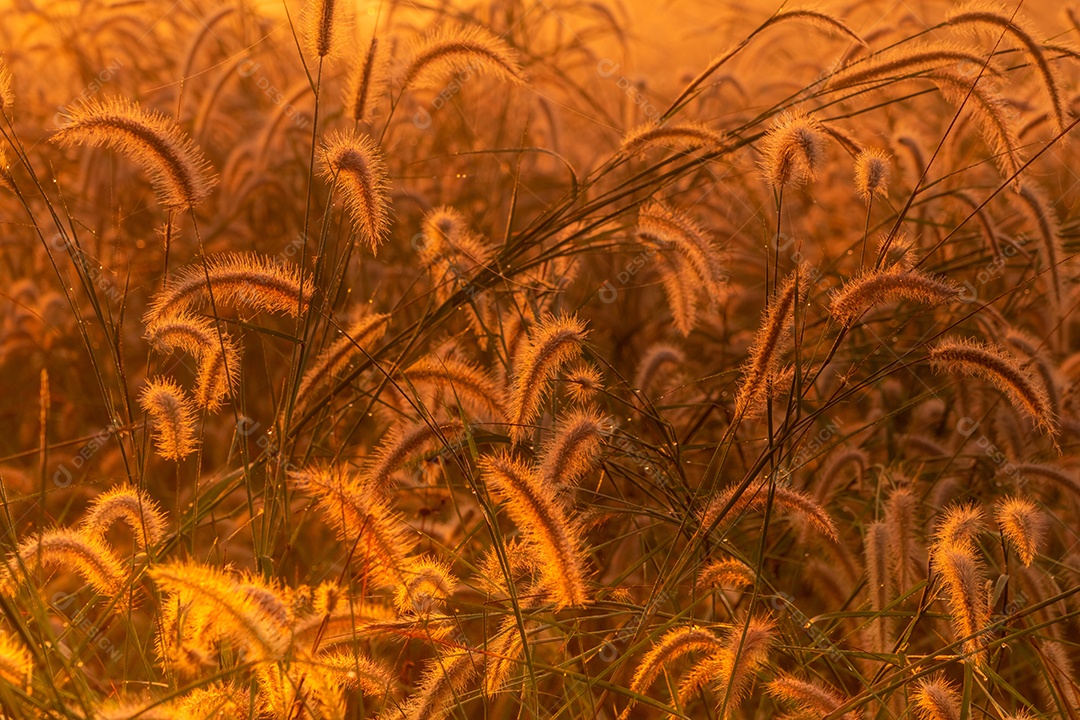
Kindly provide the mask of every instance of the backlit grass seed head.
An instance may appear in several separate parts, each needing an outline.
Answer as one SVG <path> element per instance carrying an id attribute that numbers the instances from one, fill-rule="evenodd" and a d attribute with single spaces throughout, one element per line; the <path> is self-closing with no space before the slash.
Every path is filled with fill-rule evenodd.
<path id="1" fill-rule="evenodd" d="M 487 643 L 484 670 L 483 688 L 485 696 L 490 699 L 509 688 L 509 681 L 516 670 L 522 667 L 521 655 L 523 654 L 524 646 L 521 634 L 514 619 L 510 618 L 500 626 L 499 634 Z M 526 621 L 525 625 L 527 630 L 534 629 L 537 623 Z"/>
<path id="2" fill-rule="evenodd" d="M 668 631 L 646 654 L 638 666 L 630 685 L 630 691 L 640 693 L 646 691 L 667 667 L 690 653 L 702 652 L 712 654 L 725 648 L 723 641 L 708 629 L 692 626 L 687 626 Z"/>
<path id="3" fill-rule="evenodd" d="M 195 392 L 195 401 L 198 406 L 212 412 L 218 411 L 226 398 L 233 396 L 239 388 L 241 356 L 237 343 L 228 334 L 222 334 L 212 343 L 199 362 Z"/>
<path id="4" fill-rule="evenodd" d="M 403 580 L 403 573 L 409 565 L 407 558 L 412 553 L 417 541 L 415 534 L 410 532 L 401 515 L 393 511 L 388 502 L 358 483 L 339 466 L 317 465 L 291 473 L 290 478 L 298 487 L 313 496 L 325 519 L 337 532 L 339 539 L 351 548 L 356 545 L 351 559 L 366 573 L 366 581 L 378 587 L 397 587 Z"/>
<path id="5" fill-rule="evenodd" d="M 888 532 L 889 554 L 891 569 L 895 573 L 896 587 L 900 592 L 904 592 L 914 583 L 919 566 L 917 555 L 919 545 L 918 532 L 917 501 L 912 491 L 907 488 L 899 488 L 891 494 L 885 505 L 884 520 Z"/>
<path id="6" fill-rule="evenodd" d="M 241 720 L 247 716 L 248 708 L 252 707 L 249 691 L 231 682 L 216 682 L 194 689 L 177 700 L 177 710 L 181 713 L 188 713 L 189 717 L 218 718 L 225 720 Z"/>
<path id="7" fill-rule="evenodd" d="M 382 149 L 370 136 L 350 131 L 339 131 L 330 135 L 320 149 L 324 176 L 328 182 L 335 181 L 337 189 L 341 194 L 345 208 L 364 242 L 375 253 L 387 237 L 390 227 L 389 175 Z"/>
<path id="8" fill-rule="evenodd" d="M 852 41 L 863 47 L 867 46 L 865 40 L 846 23 L 834 15 L 815 7 L 803 7 L 799 8 L 788 8 L 779 10 L 764 23 L 764 28 L 783 22 L 795 21 L 814 26 L 829 33 Z"/>
<path id="9" fill-rule="evenodd" d="M 508 581 L 512 581 L 515 585 L 527 582 L 529 575 L 539 569 L 536 559 L 526 546 L 525 541 L 518 536 L 506 540 L 505 551 L 506 560 L 509 564 L 509 578 L 505 571 L 495 547 L 488 547 L 479 564 L 474 580 L 484 593 L 492 597 L 507 598 L 512 595 Z"/>
<path id="10" fill-rule="evenodd" d="M 122 563 L 102 542 L 85 534 L 67 529 L 54 529 L 22 542 L 15 553 L 9 557 L 0 587 L 9 593 L 13 592 L 26 573 L 32 573 L 38 568 L 62 569 L 77 574 L 98 593 L 104 596 L 113 597 L 122 593 L 127 580 L 127 573 Z"/>
<path id="11" fill-rule="evenodd" d="M 796 186 L 814 178 L 825 162 L 825 137 L 818 121 L 810 115 L 784 113 L 774 124 L 762 141 L 761 147 L 763 176 L 772 187 L 779 189 L 789 185 Z"/>
<path id="12" fill-rule="evenodd" d="M 929 359 L 933 367 L 939 371 L 979 377 L 989 382 L 1008 397 L 1014 408 L 1029 419 L 1039 429 L 1053 437 L 1058 433 L 1057 419 L 1054 415 L 1045 389 L 1030 370 L 1020 365 L 1016 358 L 1000 347 L 968 340 L 945 339 L 930 351 Z"/>
<path id="13" fill-rule="evenodd" d="M 164 538 L 167 527 L 167 518 L 157 503 L 142 490 L 126 486 L 117 486 L 97 496 L 80 521 L 80 527 L 85 536 L 101 540 L 117 520 L 123 521 L 131 530 L 136 544 L 143 552 L 150 546 L 155 545 Z"/>
<path id="14" fill-rule="evenodd" d="M 346 716 L 346 702 L 343 688 L 335 682 L 332 674 L 309 659 L 306 652 L 294 658 L 287 664 L 263 664 L 256 667 L 254 673 L 258 680 L 260 709 L 265 717 L 288 718 L 297 714 L 302 718 L 317 718 L 329 720 L 343 720 Z"/>
<path id="15" fill-rule="evenodd" d="M 961 699 L 954 686 L 944 679 L 925 679 L 919 681 L 913 696 L 916 713 L 920 720 L 960 720 L 961 714 Z"/>
<path id="16" fill-rule="evenodd" d="M 1041 45 L 1034 37 L 1022 13 L 980 0 L 955 7 L 949 14 L 946 23 L 951 26 L 974 25 L 988 26 L 999 33 L 1004 32 L 1020 43 L 1029 60 L 1041 77 L 1050 104 L 1055 134 L 1061 131 L 1066 125 L 1068 118 L 1056 70 L 1047 57 Z"/>
<path id="17" fill-rule="evenodd" d="M 1046 481 L 1065 493 L 1072 494 L 1080 494 L 1080 482 L 1073 471 L 1054 464 L 1040 463 L 1015 463 L 1008 471 L 1018 478 L 1035 478 L 1041 481 Z M 1001 475 L 1005 474 L 1003 467 Z M 1040 485 L 1046 485 L 1040 481 Z"/>
<path id="18" fill-rule="evenodd" d="M 769 653 L 776 639 L 776 627 L 772 621 L 763 617 L 751 617 L 745 628 L 742 621 L 737 621 L 725 633 L 723 639 L 725 647 L 717 658 L 712 686 L 716 694 L 715 707 L 722 718 L 738 717 L 737 712 L 739 706 L 749 695 L 758 671 L 767 664 Z"/>
<path id="19" fill-rule="evenodd" d="M 1023 331 L 1013 328 L 1007 328 L 1001 338 L 1006 345 L 1034 361 L 1034 368 L 1037 372 L 1047 392 L 1051 407 L 1056 415 L 1061 416 L 1062 400 L 1062 392 L 1066 384 L 1056 364 L 1050 356 L 1044 342 L 1035 338 Z"/>
<path id="20" fill-rule="evenodd" d="M 1048 698 L 1060 698 L 1060 702 L 1055 700 L 1053 704 L 1058 707 L 1073 709 L 1080 707 L 1080 686 L 1074 673 L 1066 643 L 1047 640 L 1037 642 L 1038 653 L 1044 670 L 1042 686 L 1044 695 Z"/>
<path id="21" fill-rule="evenodd" d="M 421 242 L 415 246 L 421 262 L 431 275 L 438 301 L 445 302 L 462 286 L 467 286 L 479 271 L 490 264 L 497 251 L 480 235 L 474 232 L 463 214 L 450 206 L 440 206 L 424 217 L 421 227 Z"/>
<path id="22" fill-rule="evenodd" d="M 982 634 L 990 625 L 990 616 L 985 586 L 987 579 L 984 566 L 971 550 L 958 546 L 943 546 L 934 552 L 934 565 L 941 576 L 950 611 L 950 617 L 957 639 L 966 638 L 963 645 L 965 653 L 973 654 L 977 662 L 981 662 L 987 638 Z"/>
<path id="23" fill-rule="evenodd" d="M 340 0 L 307 0 L 300 14 L 300 26 L 305 48 L 310 55 L 319 58 L 333 56 L 344 50 L 347 43 L 351 37 L 351 18 L 349 14 L 350 3 Z"/>
<path id="24" fill-rule="evenodd" d="M 198 361 L 197 383 L 195 393 L 196 405 L 214 412 L 219 409 L 223 400 L 236 391 L 240 380 L 240 350 L 235 341 L 228 335 L 219 333 L 214 323 L 207 318 L 182 311 L 164 317 L 148 326 L 146 336 L 157 350 L 165 353 L 179 351 L 189 354 Z"/>
<path id="25" fill-rule="evenodd" d="M 977 73 L 987 60 L 985 53 L 967 46 L 951 43 L 935 43 L 927 46 L 913 48 L 905 45 L 866 59 L 839 70 L 828 82 L 828 87 L 835 89 L 911 75 L 930 69 L 947 68 L 960 65 L 966 65 Z M 984 72 L 985 76 L 999 75 L 997 70 L 991 63 Z"/>
<path id="26" fill-rule="evenodd" d="M 525 77 L 520 65 L 517 52 L 505 41 L 480 27 L 471 27 L 462 30 L 444 29 L 437 31 L 417 44 L 403 74 L 402 88 L 435 87 L 455 75 L 467 74 L 485 74 L 515 84 L 525 84 Z"/>
<path id="27" fill-rule="evenodd" d="M 584 323 L 572 316 L 547 316 L 531 332 L 515 363 L 510 403 L 510 436 L 516 442 L 522 442 L 531 432 L 531 425 L 537 416 L 548 385 L 565 365 L 579 357 L 587 334 Z"/>
<path id="28" fill-rule="evenodd" d="M 20 639 L 5 633 L 0 633 L 0 679 L 16 686 L 29 687 L 32 677 L 33 668 L 32 655 Z"/>
<path id="29" fill-rule="evenodd" d="M 867 203 L 875 195 L 887 196 L 888 190 L 888 184 L 891 174 L 890 155 L 881 149 L 867 149 L 858 154 L 855 161 L 855 184 L 858 195 Z"/>
<path id="30" fill-rule="evenodd" d="M 796 306 L 806 294 L 808 281 L 805 271 L 800 267 L 785 282 L 770 303 L 764 315 L 763 322 L 755 337 L 750 349 L 750 357 L 745 367 L 744 374 L 736 396 L 735 413 L 740 416 L 746 413 L 756 398 L 766 390 L 769 378 L 778 370 L 779 360 L 790 335 Z"/>
<path id="31" fill-rule="evenodd" d="M 165 316 L 157 322 L 147 327 L 146 337 L 157 351 L 164 353 L 179 351 L 189 354 L 196 358 L 201 358 L 217 341 L 218 333 L 213 321 L 208 318 L 185 312 L 178 312 Z"/>
<path id="32" fill-rule="evenodd" d="M 395 475 L 411 461 L 420 457 L 426 448 L 436 443 L 456 443 L 464 434 L 465 428 L 461 422 L 456 420 L 442 423 L 419 422 L 412 425 L 392 428 L 373 454 L 370 463 L 366 465 L 362 473 L 362 479 L 365 486 L 374 492 L 384 493 L 395 484 Z"/>
<path id="33" fill-rule="evenodd" d="M 830 300 L 830 312 L 837 321 L 846 327 L 853 327 L 865 312 L 879 303 L 901 300 L 908 300 L 932 306 L 957 298 L 960 294 L 960 287 L 943 277 L 936 277 L 915 269 L 895 265 L 887 269 L 870 269 L 848 282 L 839 290 L 834 292 Z"/>
<path id="34" fill-rule="evenodd" d="M 658 268 L 662 284 L 673 318 L 676 329 L 685 337 L 689 336 L 698 322 L 698 295 L 694 272 L 688 261 L 680 254 L 661 254 Z"/>
<path id="35" fill-rule="evenodd" d="M 1019 207 L 1038 230 L 1043 258 L 1052 286 L 1054 308 L 1061 308 L 1065 292 L 1062 275 L 1065 256 L 1062 246 L 1061 229 L 1054 205 L 1043 190 L 1029 182 L 1020 182 L 1016 189 Z"/>
<path id="36" fill-rule="evenodd" d="M 65 145 L 79 145 L 104 146 L 126 155 L 148 174 L 160 202 L 170 209 L 183 210 L 194 207 L 209 195 L 216 183 L 211 167 L 201 151 L 171 119 L 157 112 L 145 110 L 133 102 L 121 99 L 99 100 L 93 99 L 71 107 L 66 123 L 53 135 L 53 141 Z"/>
<path id="37" fill-rule="evenodd" d="M 1019 172 L 1023 162 L 1014 122 L 1015 112 L 1002 95 L 999 88 L 993 83 L 983 80 L 975 85 L 971 76 L 948 69 L 938 69 L 926 74 L 927 78 L 933 81 L 947 100 L 959 108 L 962 104 L 970 110 L 979 127 L 983 139 L 991 154 L 991 158 L 1003 177 L 1013 177 Z"/>
<path id="38" fill-rule="evenodd" d="M 422 358 L 403 370 L 402 374 L 409 383 L 420 386 L 430 386 L 441 392 L 446 401 L 462 405 L 469 413 L 483 418 L 501 420 L 505 417 L 503 394 L 496 381 L 486 372 L 475 364 L 450 357 L 429 356 Z"/>
<path id="39" fill-rule="evenodd" d="M 1045 535 L 1046 523 L 1043 514 L 1034 503 L 1018 496 L 999 500 L 995 509 L 995 515 L 1001 532 L 1018 555 L 1025 566 L 1030 566 L 1034 560 Z"/>
<path id="40" fill-rule="evenodd" d="M 672 147 L 688 152 L 700 149 L 714 151 L 719 150 L 726 144 L 724 135 L 699 122 L 661 123 L 653 121 L 639 126 L 626 133 L 619 152 L 628 155 L 640 154 L 653 145 Z"/>
<path id="41" fill-rule="evenodd" d="M 4 61 L 0 58 L 0 109 L 6 110 L 13 106 L 15 98 L 13 88 L 13 79 L 9 69 Z"/>
<path id="42" fill-rule="evenodd" d="M 637 235 L 644 241 L 662 248 L 669 245 L 685 257 L 701 285 L 711 300 L 718 300 L 724 293 L 725 277 L 718 251 L 704 227 L 687 215 L 659 202 L 653 202 L 643 207 L 638 217 Z"/>
<path id="43" fill-rule="evenodd" d="M 335 683 L 346 689 L 360 692 L 366 696 L 374 698 L 383 697 L 392 691 L 396 679 L 392 668 L 363 653 L 346 650 L 341 650 L 316 657 L 310 662 L 333 678 Z"/>
<path id="44" fill-rule="evenodd" d="M 872 611 L 879 614 L 888 606 L 893 594 L 894 587 L 889 567 L 890 556 L 888 550 L 888 529 L 884 522 L 878 521 L 867 526 L 864 537 L 864 554 L 866 567 L 867 587 Z M 882 653 L 891 651 L 892 642 L 892 623 L 889 617 L 878 617 L 871 620 L 868 632 L 873 644 L 872 651 Z"/>
<path id="45" fill-rule="evenodd" d="M 712 561 L 703 567 L 698 576 L 698 583 L 702 585 L 729 588 L 753 587 L 756 582 L 756 574 L 753 568 L 742 561 L 735 558 Z"/>
<path id="46" fill-rule="evenodd" d="M 659 343 L 649 347 L 639 363 L 634 378 L 634 386 L 644 393 L 648 393 L 654 381 L 658 380 L 661 373 L 662 368 L 677 372 L 687 360 L 681 349 L 664 343 Z"/>
<path id="47" fill-rule="evenodd" d="M 299 311 L 306 310 L 313 292 L 313 280 L 305 277 L 297 266 L 255 253 L 223 253 L 207 257 L 205 269 L 201 261 L 196 261 L 178 270 L 169 277 L 166 287 L 155 295 L 144 317 L 150 335 L 154 333 L 154 325 L 179 313 L 209 308 L 212 292 L 214 305 L 219 311 L 223 307 L 233 306 L 244 310 L 277 313 L 295 317 Z"/>
<path id="48" fill-rule="evenodd" d="M 273 614 L 267 612 L 264 605 L 240 590 L 236 578 L 218 569 L 192 562 L 157 564 L 147 571 L 157 587 L 173 596 L 185 598 L 192 604 L 193 611 L 188 615 L 205 624 L 198 632 L 228 639 L 245 649 L 255 661 L 275 661 L 283 658 L 290 639 Z"/>
<path id="49" fill-rule="evenodd" d="M 455 699 L 465 692 L 482 667 L 483 658 L 475 656 L 471 650 L 449 649 L 426 663 L 424 673 L 420 683 L 416 690 L 401 707 L 386 711 L 378 716 L 378 720 L 441 720 L 449 714 Z"/>
<path id="50" fill-rule="evenodd" d="M 178 461 L 195 451 L 198 443 L 195 434 L 195 424 L 196 418 L 194 406 L 184 391 L 171 378 L 156 378 L 148 382 L 140 397 L 140 404 L 149 416 L 154 430 L 155 446 L 159 455 L 168 460 Z"/>
<path id="51" fill-rule="evenodd" d="M 265 615 L 283 629 L 291 627 L 295 621 L 295 617 L 289 605 L 287 591 L 274 581 L 269 581 L 249 573 L 241 573 L 237 580 L 237 592 L 241 593 L 251 599 L 261 610 Z"/>
<path id="52" fill-rule="evenodd" d="M 843 705 L 847 701 L 835 689 L 815 683 L 802 680 L 790 675 L 782 675 L 775 680 L 768 683 L 767 690 L 770 695 L 779 700 L 796 706 L 799 711 L 807 716 L 827 716 Z M 839 716 L 843 720 L 856 720 L 859 716 L 857 712 L 853 711 Z"/>
<path id="53" fill-rule="evenodd" d="M 349 117 L 358 123 L 368 123 L 372 120 L 378 103 L 386 94 L 389 77 L 389 57 L 384 44 L 380 44 L 376 35 L 369 45 L 368 51 L 361 61 L 353 65 L 347 80 L 343 102 Z"/>
<path id="54" fill-rule="evenodd" d="M 450 206 L 439 206 L 425 216 L 421 226 L 423 243 L 419 250 L 421 261 L 426 266 L 431 265 L 437 257 L 447 252 L 448 246 L 452 247 L 459 238 L 471 232 L 468 221 L 460 211 Z"/>
<path id="55" fill-rule="evenodd" d="M 539 467 L 540 481 L 546 486 L 558 489 L 571 486 L 592 469 L 599 454 L 603 436 L 610 427 L 610 422 L 596 411 L 589 409 L 572 411 L 559 419 L 554 436 L 542 449 Z"/>
<path id="56" fill-rule="evenodd" d="M 319 399 L 320 392 L 351 364 L 365 357 L 373 351 L 375 345 L 385 334 L 389 326 L 390 316 L 386 314 L 364 312 L 343 329 L 342 335 L 321 352 L 303 375 L 297 394 L 295 413 L 300 415 Z"/>
<path id="57" fill-rule="evenodd" d="M 423 557 L 413 561 L 403 573 L 404 581 L 395 588 L 395 605 L 400 613 L 411 613 L 426 615 L 440 608 L 456 590 L 458 583 L 449 566 L 439 560 L 428 557 Z"/>
<path id="58" fill-rule="evenodd" d="M 835 524 L 825 509 L 821 507 L 810 494 L 782 485 L 777 485 L 773 490 L 773 513 L 786 512 L 796 515 L 826 537 L 835 542 L 839 537 Z M 768 486 L 758 483 L 750 486 L 740 494 L 725 515 L 721 519 L 721 513 L 732 499 L 737 486 L 730 487 L 717 494 L 706 506 L 702 514 L 702 527 L 709 528 L 718 520 L 733 520 L 749 510 L 764 510 L 768 501 Z"/>
<path id="59" fill-rule="evenodd" d="M 593 401 L 596 395 L 603 390 L 603 376 L 599 369 L 591 363 L 585 363 L 573 368 L 566 372 L 563 381 L 570 399 L 579 404 L 585 404 Z"/>
<path id="60" fill-rule="evenodd" d="M 985 516 L 982 509 L 978 505 L 972 504 L 963 504 L 948 508 L 934 535 L 934 545 L 935 549 L 959 548 L 970 553 L 974 553 L 976 548 L 975 539 L 985 528 Z"/>
<path id="61" fill-rule="evenodd" d="M 544 591 L 557 608 L 578 607 L 588 603 L 585 562 L 579 528 L 567 516 L 555 498 L 553 489 L 542 485 L 532 469 L 505 453 L 481 458 L 480 467 L 485 481 L 495 495 L 506 502 L 506 509 L 528 542 L 528 550 L 535 557 Z"/>

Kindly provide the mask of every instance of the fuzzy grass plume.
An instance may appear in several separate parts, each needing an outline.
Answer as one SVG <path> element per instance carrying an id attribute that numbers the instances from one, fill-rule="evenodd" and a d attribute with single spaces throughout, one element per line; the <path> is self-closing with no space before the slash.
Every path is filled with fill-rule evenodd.
<path id="1" fill-rule="evenodd" d="M 295 316 L 309 305 L 313 289 L 312 282 L 296 267 L 275 259 L 254 253 L 225 253 L 207 257 L 204 263 L 196 261 L 171 274 L 165 287 L 155 295 L 144 318 L 150 334 L 155 334 L 155 325 L 177 313 L 205 309 L 212 304 L 216 308 L 231 306 L 251 311 L 261 311 Z"/>
<path id="2" fill-rule="evenodd" d="M 121 99 L 98 100 L 92 99 L 71 108 L 61 127 L 53 136 L 53 141 L 65 145 L 81 144 L 107 147 L 126 155 L 148 174 L 161 204 L 173 210 L 185 210 L 196 206 L 210 194 L 216 182 L 209 163 L 199 148 L 168 118 L 157 112 L 145 110 L 135 103 Z"/>
<path id="3" fill-rule="evenodd" d="M 77 574 L 98 593 L 107 597 L 117 597 L 124 590 L 129 574 L 118 557 L 99 540 L 85 533 L 57 528 L 25 540 L 9 558 L 0 585 L 9 593 L 14 592 L 21 578 L 39 568 L 63 569 Z"/>
<path id="4" fill-rule="evenodd" d="M 507 454 L 500 454 L 480 459 L 481 470 L 484 478 L 496 495 L 506 501 L 507 511 L 522 531 L 528 542 L 529 552 L 533 554 L 541 575 L 541 581 L 547 595 L 557 608 L 583 606 L 589 601 L 586 578 L 586 566 L 581 547 L 580 531 L 555 500 L 553 490 L 541 484 L 533 470 Z"/>
<path id="5" fill-rule="evenodd" d="M 430 87 L 449 76 L 466 72 L 484 74 L 515 84 L 524 84 L 525 78 L 516 52 L 505 41 L 479 26 L 464 29 L 444 29 L 429 36 L 416 45 L 403 73 L 401 87 Z"/>
<path id="6" fill-rule="evenodd" d="M 818 120 L 811 116 L 802 114 L 785 114 L 776 122 L 763 139 L 761 144 L 762 172 L 767 182 L 774 188 L 779 189 L 789 185 L 798 186 L 814 178 L 825 163 L 825 145 L 824 132 Z"/>
<path id="7" fill-rule="evenodd" d="M 957 297 L 960 293 L 960 287 L 945 278 L 932 276 L 917 269 L 895 265 L 887 269 L 871 269 L 850 281 L 832 295 L 830 302 L 830 312 L 844 327 L 853 327 L 866 311 L 880 303 L 901 300 L 909 300 L 931 306 L 942 304 Z"/>
<path id="8" fill-rule="evenodd" d="M 155 445 L 159 455 L 167 460 L 178 461 L 186 457 L 196 450 L 198 443 L 196 436 L 196 419 L 194 405 L 182 388 L 169 378 L 161 377 L 152 380 L 145 386 L 139 399 L 141 405 L 148 415 L 154 430 Z"/>
<path id="9" fill-rule="evenodd" d="M 329 136 L 320 149 L 324 177 L 335 184 L 343 199 L 344 205 L 362 239 L 374 253 L 386 239 L 390 226 L 389 176 L 382 150 L 370 136 L 352 132 L 338 132 Z"/>
<path id="10" fill-rule="evenodd" d="M 547 386 L 565 365 L 580 356 L 587 333 L 584 323 L 573 316 L 549 316 L 544 318 L 530 334 L 526 343 L 516 360 L 510 402 L 510 433 L 515 442 L 522 442 L 531 432 L 531 424 L 538 414 Z"/>
<path id="11" fill-rule="evenodd" d="M 964 340 L 943 340 L 931 350 L 929 357 L 931 364 L 939 371 L 979 377 L 987 381 L 1008 397 L 1013 406 L 1043 432 L 1053 435 L 1057 434 L 1057 420 L 1053 413 L 1046 391 L 1035 376 L 1002 348 L 968 339 Z"/>

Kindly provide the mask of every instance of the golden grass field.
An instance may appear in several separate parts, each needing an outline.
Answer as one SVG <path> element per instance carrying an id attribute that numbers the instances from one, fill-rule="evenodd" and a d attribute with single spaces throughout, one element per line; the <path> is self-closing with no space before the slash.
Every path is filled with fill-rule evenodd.
<path id="1" fill-rule="evenodd" d="M 68 719 L 489 719 L 1080 720 L 1080 338 L 1074 208 L 1080 198 L 1080 10 L 1050 2 L 658 3 L 505 0 L 471 3 L 197 0 L 3 0 L 0 15 L 0 717 Z"/>

